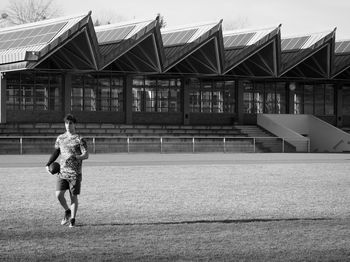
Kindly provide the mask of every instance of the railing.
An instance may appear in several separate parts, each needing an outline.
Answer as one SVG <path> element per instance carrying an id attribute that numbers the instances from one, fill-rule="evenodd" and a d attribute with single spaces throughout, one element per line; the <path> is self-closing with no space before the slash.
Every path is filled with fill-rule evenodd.
<path id="1" fill-rule="evenodd" d="M 295 146 L 287 143 L 285 138 L 277 137 L 219 137 L 215 136 L 209 137 L 200 137 L 180 136 L 182 137 L 168 136 L 157 137 L 153 136 L 132 136 L 128 137 L 106 136 L 86 136 L 88 146 L 90 153 L 134 153 L 141 152 L 164 153 L 185 153 L 218 152 L 228 153 L 241 152 L 249 153 L 258 152 L 276 152 L 280 153 L 289 152 L 296 152 Z M 0 154 L 30 154 L 51 153 L 54 147 L 56 136 L 0 136 Z M 300 143 L 302 150 L 297 152 L 310 152 L 310 141 L 298 141 L 294 140 L 295 144 L 296 142 Z"/>

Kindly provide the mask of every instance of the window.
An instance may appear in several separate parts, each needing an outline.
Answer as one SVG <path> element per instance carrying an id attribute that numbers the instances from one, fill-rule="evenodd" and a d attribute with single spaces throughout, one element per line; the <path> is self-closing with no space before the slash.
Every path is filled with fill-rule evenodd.
<path id="1" fill-rule="evenodd" d="M 132 84 L 133 84 L 132 90 L 133 96 L 133 112 L 181 112 L 181 86 L 182 84 L 180 79 L 155 79 L 147 78 L 142 76 L 138 76 L 133 78 Z"/>
<path id="2" fill-rule="evenodd" d="M 123 90 L 124 90 L 123 84 L 124 84 L 123 78 L 119 76 L 115 76 L 107 74 L 86 74 L 82 75 L 74 75 L 72 78 L 71 105 L 72 111 L 115 111 L 122 112 L 124 104 Z"/>
<path id="3" fill-rule="evenodd" d="M 191 79 L 189 86 L 190 90 L 189 95 L 190 108 L 191 112 L 214 113 L 235 113 L 235 81 L 219 81 L 205 80 Z"/>
<path id="4" fill-rule="evenodd" d="M 63 96 L 62 92 L 63 88 L 62 74 L 26 72 L 18 72 L 16 73 L 7 73 L 7 87 L 6 91 L 7 97 L 6 105 L 9 110 L 38 111 L 46 111 L 50 110 L 54 111 L 58 111 L 62 110 L 62 104 Z"/>
<path id="5" fill-rule="evenodd" d="M 282 114 L 286 112 L 286 86 L 284 82 L 256 82 L 244 81 L 242 83 L 244 90 L 244 112 L 248 114 L 266 113 L 269 114 Z"/>
<path id="6" fill-rule="evenodd" d="M 350 86 L 343 86 L 342 89 L 342 93 L 343 93 L 342 97 L 343 99 L 342 104 L 343 102 L 343 108 L 342 110 L 344 115 L 350 115 Z"/>
<path id="7" fill-rule="evenodd" d="M 326 115 L 334 115 L 335 110 L 334 109 L 334 87 L 332 84 L 312 83 L 313 84 L 305 83 L 306 84 L 299 83 L 296 88 L 294 95 L 294 114 L 303 114 Z"/>

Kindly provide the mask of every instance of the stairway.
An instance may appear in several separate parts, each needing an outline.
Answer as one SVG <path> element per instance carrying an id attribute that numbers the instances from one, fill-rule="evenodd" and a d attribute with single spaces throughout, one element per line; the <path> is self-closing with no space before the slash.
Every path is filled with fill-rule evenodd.
<path id="1" fill-rule="evenodd" d="M 281 152 L 281 145 L 273 135 L 256 126 L 191 126 L 169 125 L 136 125 L 114 124 L 88 123 L 78 123 L 76 127 L 78 133 L 87 138 L 89 148 L 93 148 L 93 152 L 109 153 L 116 152 Z M 1 153 L 46 153 L 52 151 L 53 146 L 56 136 L 65 132 L 63 123 L 28 123 L 24 124 L 16 123 L 8 123 L 6 124 L 0 124 L 0 137 Z"/>
<path id="2" fill-rule="evenodd" d="M 241 133 L 246 135 L 249 137 L 255 137 L 255 141 L 257 149 L 256 153 L 257 152 L 282 152 L 282 143 L 281 139 L 276 137 L 272 134 L 264 129 L 256 125 L 235 125 L 235 126 Z"/>

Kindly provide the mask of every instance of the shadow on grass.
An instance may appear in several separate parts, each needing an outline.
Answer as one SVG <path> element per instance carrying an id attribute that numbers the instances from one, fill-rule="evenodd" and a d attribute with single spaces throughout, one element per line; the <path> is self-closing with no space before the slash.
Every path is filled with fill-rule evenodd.
<path id="1" fill-rule="evenodd" d="M 86 224 L 82 224 L 75 226 L 77 227 L 94 226 L 129 226 L 160 225 L 171 225 L 194 224 L 211 224 L 215 223 L 222 224 L 237 224 L 244 223 L 267 222 L 275 222 L 298 221 L 318 221 L 333 220 L 330 218 L 283 218 L 269 219 L 258 218 L 254 219 L 246 219 L 224 220 L 202 220 L 184 221 L 180 221 L 150 222 L 146 222 L 124 223 L 106 223 Z"/>

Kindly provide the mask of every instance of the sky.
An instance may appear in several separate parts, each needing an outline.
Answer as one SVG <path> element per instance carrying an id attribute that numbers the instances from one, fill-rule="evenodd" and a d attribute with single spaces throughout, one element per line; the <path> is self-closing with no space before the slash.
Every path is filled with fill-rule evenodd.
<path id="1" fill-rule="evenodd" d="M 114 22 L 123 21 L 127 21 L 135 19 L 154 19 L 159 12 L 164 18 L 168 28 L 197 23 L 212 21 L 219 22 L 222 18 L 224 28 L 239 24 L 243 28 L 262 28 L 268 26 L 277 26 L 282 23 L 281 32 L 283 36 L 296 36 L 304 34 L 331 31 L 336 27 L 336 40 L 350 39 L 350 0 L 170 0 L 93 0 L 54 0 L 54 3 L 59 6 L 62 11 L 62 15 L 71 15 L 88 13 L 91 9 L 93 18 L 97 18 L 102 19 L 108 17 L 115 17 Z M 0 10 L 4 9 L 10 0 L 2 0 L 0 4 Z"/>

